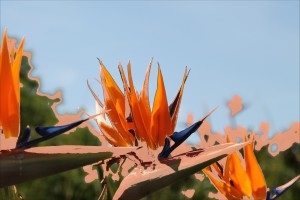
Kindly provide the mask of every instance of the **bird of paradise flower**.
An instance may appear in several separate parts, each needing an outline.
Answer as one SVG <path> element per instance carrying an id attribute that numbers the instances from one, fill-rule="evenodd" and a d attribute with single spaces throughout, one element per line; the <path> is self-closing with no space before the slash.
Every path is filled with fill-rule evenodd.
<path id="1" fill-rule="evenodd" d="M 206 166 L 241 148 L 244 144 L 234 145 L 236 144 L 220 145 L 216 148 L 208 149 L 209 155 L 198 155 L 203 151 L 202 149 L 191 152 L 168 159 L 169 154 L 200 126 L 207 116 L 183 131 L 177 132 L 173 132 L 175 127 L 184 84 L 188 74 L 186 69 L 180 90 L 172 103 L 168 107 L 162 76 L 159 68 L 158 83 L 158 88 L 156 94 L 154 106 L 152 111 L 144 105 L 149 104 L 148 95 L 148 83 L 150 68 L 148 70 L 144 86 L 145 90 L 139 95 L 135 93 L 129 65 L 128 69 L 130 86 L 124 84 L 125 95 L 117 88 L 114 81 L 104 67 L 101 75 L 104 87 L 105 101 L 105 105 L 104 110 L 108 112 L 111 119 L 112 127 L 107 126 L 100 124 L 101 131 L 108 131 L 107 138 L 114 146 L 134 146 L 138 142 L 145 142 L 152 150 L 164 145 L 163 151 L 159 159 L 164 160 L 161 167 L 167 168 L 160 182 L 164 185 L 170 184 L 170 179 L 163 179 L 167 177 L 172 177 L 172 180 L 176 180 L 184 175 L 192 174 Z M 20 70 L 20 64 L 22 60 L 22 51 L 24 40 L 21 44 L 16 54 L 13 48 L 10 52 L 8 42 L 6 29 L 3 36 L 1 51 L 1 64 L 0 69 L 1 85 L 0 89 L 1 99 L 1 108 L 0 112 L 1 116 L 1 136 L 8 138 L 18 138 L 13 147 L 9 147 L 9 150 L 3 150 L 1 144 L 0 157 L 0 171 L 1 175 L 0 184 L 0 188 L 9 186 L 26 181 L 38 178 L 101 161 L 111 158 L 134 154 L 135 148 L 79 146 L 41 147 L 33 147 L 39 143 L 61 134 L 98 115 L 93 116 L 73 123 L 61 126 L 44 126 L 36 127 L 35 130 L 41 137 L 30 141 L 31 131 L 30 127 L 20 134 L 20 90 L 19 74 Z M 140 188 L 143 184 L 138 184 L 133 187 L 125 187 L 126 191 L 124 195 L 131 191 L 135 191 Z M 178 174 L 168 167 L 169 164 L 181 169 L 182 173 Z M 177 166 L 178 159 L 185 159 L 188 161 Z M 145 184 L 150 179 L 145 176 L 140 180 Z M 169 136 L 175 142 L 170 148 L 170 142 L 166 136 Z M 121 65 L 120 70 L 124 83 L 126 81 Z M 159 176 L 160 171 L 154 172 L 151 177 Z M 144 112 L 148 112 L 147 118 L 143 117 L 139 118 Z M 199 160 L 192 160 L 191 155 L 198 156 Z M 157 188 L 152 188 L 149 192 L 158 189 L 160 185 L 156 184 Z M 224 148 L 226 152 L 220 152 L 219 148 Z M 138 194 L 136 198 L 140 197 L 145 194 Z M 116 132 L 121 134 L 114 136 Z M 98 113 L 103 116 L 102 112 Z M 121 186 L 120 191 L 122 194 Z"/>
<path id="2" fill-rule="evenodd" d="M 108 142 L 114 146 L 132 146 L 137 145 L 138 142 L 144 142 L 152 149 L 156 149 L 165 144 L 165 138 L 173 133 L 176 125 L 179 109 L 184 87 L 184 85 L 189 73 L 186 68 L 184 73 L 182 83 L 178 93 L 170 105 L 168 105 L 166 92 L 163 77 L 159 66 L 158 70 L 157 83 L 157 88 L 153 104 L 152 113 L 150 107 L 148 91 L 149 79 L 152 62 L 152 59 L 149 64 L 142 89 L 140 93 L 137 92 L 133 83 L 130 62 L 128 64 L 127 70 L 128 74 L 129 84 L 128 84 L 121 64 L 119 65 L 119 69 L 123 83 L 124 93 L 120 89 L 104 65 L 101 61 L 99 61 L 101 66 L 100 73 L 101 81 L 104 97 L 104 103 L 102 103 L 91 88 L 89 84 L 88 85 L 99 106 L 103 109 L 107 109 L 106 113 L 111 123 L 111 127 L 107 122 L 104 114 L 97 117 L 97 121 L 101 131 Z"/>
<path id="3" fill-rule="evenodd" d="M 207 176 L 219 192 L 224 195 L 227 199 L 231 200 L 235 200 L 249 198 L 256 200 L 273 200 L 281 195 L 298 180 L 300 176 L 296 177 L 283 186 L 275 188 L 271 190 L 267 188 L 266 182 L 264 176 L 256 158 L 253 151 L 254 140 L 252 137 L 250 143 L 244 147 L 244 152 L 245 170 L 243 165 L 236 152 L 228 156 L 226 159 L 225 168 L 218 162 L 217 162 L 210 166 L 206 167 L 203 171 Z M 214 171 L 218 176 L 218 178 L 214 177 Z M 228 136 L 226 141 L 230 142 Z"/>
<path id="4" fill-rule="evenodd" d="M 159 64 L 158 64 L 157 87 L 151 112 L 148 91 L 149 79 L 152 63 L 152 58 L 148 66 L 142 89 L 140 93 L 136 91 L 133 82 L 130 61 L 127 67 L 129 85 L 127 81 L 122 65 L 118 66 L 123 84 L 124 94 L 120 89 L 100 59 L 99 58 L 100 68 L 100 75 L 101 81 L 99 81 L 103 90 L 104 102 L 103 104 L 87 82 L 89 88 L 97 103 L 96 105 L 97 111 L 100 115 L 96 117 L 97 123 L 106 140 L 113 146 L 137 146 L 141 143 L 146 144 L 150 149 L 155 150 L 163 146 L 162 152 L 158 155 L 158 159 L 166 158 L 193 133 L 197 130 L 208 116 L 218 108 L 214 109 L 202 119 L 193 124 L 189 127 L 179 132 L 174 132 L 177 120 L 185 83 L 190 72 L 185 68 L 181 85 L 179 90 L 172 102 L 168 105 L 167 97 L 162 74 Z M 110 124 L 107 122 L 105 115 L 109 118 Z M 174 142 L 171 146 L 170 138 Z"/>
<path id="5" fill-rule="evenodd" d="M 178 155 L 171 155 L 172 152 L 200 127 L 203 122 L 216 108 L 203 118 L 182 131 L 174 132 L 175 128 L 185 83 L 187 79 L 189 72 L 186 67 L 183 77 L 180 88 L 172 103 L 168 104 L 162 73 L 158 64 L 157 87 L 151 111 L 149 100 L 148 89 L 150 72 L 152 64 L 152 59 L 150 62 L 146 74 L 142 89 L 140 93 L 136 91 L 133 82 L 130 61 L 127 67 L 128 79 L 128 83 L 121 63 L 118 67 L 123 84 L 123 92 L 118 86 L 100 59 L 100 83 L 103 89 L 104 103 L 102 103 L 87 81 L 89 88 L 97 103 L 96 106 L 97 110 L 103 113 L 95 118 L 99 127 L 106 140 L 113 146 L 138 146 L 138 150 L 131 154 L 137 161 L 134 167 L 129 167 L 131 170 L 121 170 L 129 173 L 121 174 L 124 178 L 114 194 L 113 198 L 129 199 L 138 199 L 174 182 L 186 176 L 191 175 L 218 160 L 243 147 L 247 143 L 239 144 L 224 144 L 204 149 L 187 150 Z M 149 160 L 149 149 L 158 158 Z M 129 156 L 125 156 L 119 168 L 123 166 L 125 159 Z M 116 161 L 120 164 L 120 159 L 114 159 L 109 164 Z M 150 186 L 145 189 L 145 185 L 151 183 L 155 183 Z M 105 186 L 107 180 L 102 180 Z M 109 122 L 105 119 L 107 115 Z M 142 148 L 146 146 L 150 148 Z M 143 162 L 145 158 L 147 162 Z M 143 170 L 139 170 L 140 166 Z"/>

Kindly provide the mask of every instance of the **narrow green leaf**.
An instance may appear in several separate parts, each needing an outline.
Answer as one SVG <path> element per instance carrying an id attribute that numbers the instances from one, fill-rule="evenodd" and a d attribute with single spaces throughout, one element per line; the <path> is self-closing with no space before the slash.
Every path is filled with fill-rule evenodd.
<path id="1" fill-rule="evenodd" d="M 23 199 L 18 193 L 15 187 L 16 186 L 8 186 L 10 187 L 0 188 L 0 199 L 3 200 L 19 200 Z"/>
<path id="2" fill-rule="evenodd" d="M 47 147 L 38 147 L 27 149 L 22 149 L 4 150 L 0 151 L 0 188 L 39 178 L 50 175 L 73 169 L 98 162 L 112 157 L 116 157 L 133 151 L 137 148 L 117 147 L 84 146 L 49 146 Z"/>
<path id="3" fill-rule="evenodd" d="M 219 160 L 240 149 L 249 143 L 247 142 L 243 143 L 237 144 L 230 143 L 218 145 L 203 149 L 200 149 L 182 154 L 171 158 L 163 159 L 154 168 L 143 170 L 137 167 L 127 176 L 124 179 L 120 185 L 114 196 L 114 199 L 139 199 L 153 192 L 171 184 L 181 179 L 191 175 L 210 165 Z"/>
<path id="4" fill-rule="evenodd" d="M 106 184 L 105 184 L 98 199 L 99 200 L 107 200 L 107 188 Z"/>

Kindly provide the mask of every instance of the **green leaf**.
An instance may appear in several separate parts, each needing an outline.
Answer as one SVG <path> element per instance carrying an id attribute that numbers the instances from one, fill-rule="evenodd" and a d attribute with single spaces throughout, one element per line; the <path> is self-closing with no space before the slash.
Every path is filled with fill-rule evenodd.
<path id="1" fill-rule="evenodd" d="M 5 187 L 27 181 L 77 168 L 110 158 L 115 157 L 134 151 L 137 148 L 117 147 L 82 146 L 58 146 L 38 147 L 27 149 L 22 149 L 4 150 L 0 151 L 0 187 Z"/>
<path id="2" fill-rule="evenodd" d="M 5 200 L 3 199 L 12 200 L 20 200 L 22 199 L 18 193 L 15 187 L 16 186 L 8 186 L 10 187 L 0 188 L 0 199 L 3 200 L 1 199 Z"/>
<path id="3" fill-rule="evenodd" d="M 155 167 L 155 169 L 149 168 L 143 171 L 137 167 L 127 176 L 124 179 L 120 185 L 114 196 L 114 199 L 139 199 L 153 192 L 171 184 L 183 178 L 185 178 L 195 173 L 219 160 L 240 149 L 249 143 L 247 142 L 243 143 L 237 144 L 230 143 L 218 145 L 203 149 L 199 149 L 182 154 L 174 157 L 161 160 Z"/>
<path id="4" fill-rule="evenodd" d="M 107 187 L 105 184 L 100 195 L 98 199 L 99 200 L 107 200 Z"/>

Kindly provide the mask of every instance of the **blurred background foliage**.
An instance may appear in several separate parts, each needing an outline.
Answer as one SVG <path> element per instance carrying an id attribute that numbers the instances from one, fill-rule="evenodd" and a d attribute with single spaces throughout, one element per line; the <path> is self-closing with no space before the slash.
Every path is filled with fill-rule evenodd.
<path id="1" fill-rule="evenodd" d="M 66 199 L 64 200 L 79 199 L 97 199 L 101 189 L 99 182 L 95 181 L 91 184 L 86 184 L 84 181 L 85 173 L 82 168 L 77 169 L 54 175 L 17 185 L 18 191 L 24 199 L 33 200 L 41 199 L 45 200 Z M 21 82 L 23 86 L 21 89 L 21 132 L 22 134 L 28 124 L 31 128 L 32 134 L 31 139 L 39 137 L 34 128 L 38 126 L 49 126 L 54 125 L 58 122 L 54 113 L 51 107 L 55 102 L 59 101 L 59 99 L 52 100 L 45 96 L 39 96 L 36 94 L 38 87 L 38 82 L 34 80 L 30 80 L 27 75 L 30 69 L 27 57 L 23 57 L 21 71 Z M 64 134 L 47 141 L 40 143 L 39 146 L 71 145 L 100 145 L 100 141 L 89 132 L 88 128 L 78 128 L 77 130 L 69 134 Z"/>
<path id="2" fill-rule="evenodd" d="M 18 191 L 25 200 L 55 200 L 59 199 L 66 200 L 81 200 L 85 199 L 90 200 L 98 199 L 101 192 L 102 186 L 98 180 L 88 184 L 84 182 L 85 172 L 80 168 L 55 175 L 20 184 L 16 186 Z M 32 138 L 38 137 L 33 128 L 39 126 L 48 126 L 53 125 L 58 122 L 50 106 L 59 99 L 52 100 L 45 96 L 39 96 L 36 94 L 38 86 L 38 82 L 33 80 L 28 79 L 27 75 L 30 69 L 27 57 L 23 57 L 21 71 L 21 81 L 23 85 L 21 89 L 21 133 L 28 124 L 32 130 Z M 266 146 L 262 150 L 255 153 L 260 164 L 266 179 L 268 187 L 274 187 L 285 183 L 300 173 L 300 164 L 299 144 L 294 144 L 291 148 L 275 157 L 272 157 L 268 152 Z M 216 189 L 212 186 L 206 177 L 203 182 L 197 181 L 193 175 L 185 179 L 171 185 L 147 196 L 143 200 L 166 199 L 188 199 L 180 191 L 194 188 L 195 193 L 191 199 L 208 199 L 208 192 L 216 192 Z M 64 134 L 47 141 L 39 144 L 40 146 L 55 145 L 101 145 L 99 140 L 89 132 L 88 128 L 80 128 L 68 135 Z M 300 188 L 300 181 L 299 181 L 279 199 L 298 199 Z"/>

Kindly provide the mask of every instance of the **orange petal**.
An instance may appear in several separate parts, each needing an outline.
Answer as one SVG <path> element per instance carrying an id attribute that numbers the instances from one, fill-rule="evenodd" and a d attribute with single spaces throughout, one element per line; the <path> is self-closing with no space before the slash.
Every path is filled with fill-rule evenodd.
<path id="1" fill-rule="evenodd" d="M 152 59 L 153 60 L 152 58 L 148 66 L 144 81 L 142 90 L 138 99 L 140 107 L 140 110 L 144 119 L 144 120 L 146 123 L 145 124 L 147 131 L 148 136 L 151 143 L 151 146 L 154 147 L 152 144 L 153 139 L 150 133 L 151 117 L 151 111 L 149 99 L 149 90 L 148 92 L 149 84 L 149 80 L 152 63 Z"/>
<path id="2" fill-rule="evenodd" d="M 229 178 L 230 174 L 230 160 L 229 155 L 226 159 L 225 168 L 224 177 L 223 178 L 225 182 L 229 183 L 230 182 Z"/>
<path id="3" fill-rule="evenodd" d="M 128 146 L 128 144 L 124 139 L 122 135 L 115 129 L 108 124 L 105 118 L 105 112 L 102 107 L 101 109 L 99 104 L 96 104 L 96 112 L 101 114 L 95 117 L 95 119 L 99 127 L 101 132 L 108 142 L 114 146 Z"/>
<path id="4" fill-rule="evenodd" d="M 12 70 L 12 63 L 10 63 L 10 55 L 8 51 L 7 40 L 7 31 L 5 30 L 4 32 L 1 50 L 1 57 L 0 78 L 1 82 L 0 87 L 0 122 L 4 132 L 5 137 L 18 137 L 20 128 L 20 106 L 17 94 L 19 94 L 19 81 L 17 84 L 14 79 L 13 74 L 18 73 Z"/>
<path id="5" fill-rule="evenodd" d="M 111 127 L 108 124 L 101 122 L 99 123 L 99 127 L 105 138 L 111 145 L 116 146 L 129 146 L 128 144 L 120 134 L 115 129 Z"/>
<path id="6" fill-rule="evenodd" d="M 23 37 L 21 41 L 20 45 L 16 53 L 16 56 L 13 65 L 13 74 L 14 84 L 17 100 L 19 103 L 20 101 L 20 70 L 22 59 L 23 54 L 23 50 L 25 38 Z"/>
<path id="7" fill-rule="evenodd" d="M 242 199 L 243 196 L 241 192 L 240 192 L 235 188 L 229 184 L 223 183 L 225 182 L 220 181 L 213 177 L 209 171 L 206 168 L 202 170 L 208 177 L 217 190 L 221 192 L 228 200 L 237 200 Z"/>
<path id="8" fill-rule="evenodd" d="M 101 68 L 100 73 L 102 86 L 104 91 L 104 99 L 111 98 L 113 101 L 115 105 L 120 107 L 119 112 L 123 112 L 124 111 L 124 107 L 121 106 L 124 105 L 124 96 L 122 92 L 110 74 L 105 67 L 102 62 L 100 62 Z"/>
<path id="9" fill-rule="evenodd" d="M 116 129 L 127 142 L 128 144 L 132 146 L 134 143 L 135 138 L 134 137 L 127 129 L 127 125 L 125 121 L 125 124 L 124 121 L 125 119 L 120 120 L 118 111 L 114 107 L 114 105 L 110 99 L 109 99 L 105 101 L 105 106 L 107 110 L 107 115 L 110 121 L 112 126 Z M 123 120 L 123 124 L 122 122 Z"/>
<path id="10" fill-rule="evenodd" d="M 11 47 L 10 58 L 10 63 L 14 63 L 15 51 L 15 47 L 13 46 Z"/>
<path id="11" fill-rule="evenodd" d="M 229 166 L 229 177 L 232 181 L 235 187 L 248 197 L 252 194 L 251 183 L 249 178 L 242 165 L 237 153 L 234 153 L 228 156 L 226 162 L 228 162 L 228 164 L 226 163 L 227 166 Z"/>
<path id="12" fill-rule="evenodd" d="M 216 162 L 217 163 L 215 163 L 212 165 L 216 171 L 219 177 L 223 178 L 223 169 L 222 169 L 220 165 L 219 167 L 220 164 Z"/>
<path id="13" fill-rule="evenodd" d="M 121 64 L 118 65 L 120 66 L 118 66 L 122 81 L 123 81 L 123 84 L 125 96 L 125 117 L 127 124 L 127 129 L 130 130 L 135 130 L 134 123 L 132 118 L 131 99 L 130 91 L 128 85 L 123 68 Z"/>
<path id="14" fill-rule="evenodd" d="M 253 140 L 252 138 L 252 142 L 246 146 L 245 146 L 244 150 L 245 154 L 246 172 L 248 175 L 250 179 L 252 188 L 252 195 L 254 198 L 256 200 L 266 199 L 267 191 L 266 183 L 261 169 L 254 154 L 253 149 Z"/>
<path id="15" fill-rule="evenodd" d="M 171 120 L 168 106 L 166 93 L 164 85 L 164 83 L 161 71 L 159 65 L 158 69 L 157 88 L 154 101 L 153 104 L 152 116 L 151 121 L 151 134 L 153 138 L 154 142 L 157 146 L 162 146 L 164 145 L 164 141 L 166 136 L 172 134 L 171 125 Z"/>
<path id="16" fill-rule="evenodd" d="M 131 68 L 130 62 L 129 61 L 127 71 L 128 69 L 128 76 L 130 87 L 131 104 L 132 114 L 134 122 L 136 129 L 136 134 L 139 139 L 144 139 L 147 143 L 149 146 L 153 147 L 152 142 L 152 140 L 150 138 L 150 120 L 147 115 L 143 115 L 145 114 L 141 111 L 145 110 L 143 102 L 138 100 L 138 96 L 135 90 L 132 77 Z"/>
<path id="17" fill-rule="evenodd" d="M 229 155 L 226 160 L 225 167 L 224 178 L 225 182 L 229 183 L 230 168 L 230 160 Z M 230 139 L 228 135 L 226 135 L 226 141 L 227 143 L 230 142 Z"/>
<path id="18" fill-rule="evenodd" d="M 101 67 L 101 71 L 100 73 L 101 77 L 101 81 L 104 95 L 105 101 L 104 103 L 107 110 L 108 117 L 111 123 L 127 142 L 129 145 L 133 145 L 135 139 L 131 133 L 127 130 L 127 123 L 125 117 L 125 98 L 123 94 L 103 64 L 100 61 Z"/>
<path id="19" fill-rule="evenodd" d="M 149 99 L 149 80 L 151 68 L 153 59 L 152 58 L 148 66 L 144 81 L 142 90 L 141 91 L 139 100 L 143 106 L 140 108 L 142 108 L 142 112 L 146 119 L 150 122 L 151 121 L 151 111 Z M 150 123 L 149 123 L 149 127 L 150 125 Z"/>

